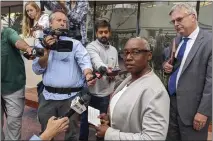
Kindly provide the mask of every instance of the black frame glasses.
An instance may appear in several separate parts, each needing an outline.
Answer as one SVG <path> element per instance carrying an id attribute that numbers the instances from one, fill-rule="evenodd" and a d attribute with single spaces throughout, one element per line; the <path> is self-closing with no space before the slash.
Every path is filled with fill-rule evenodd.
<path id="1" fill-rule="evenodd" d="M 144 49 L 139 49 L 141 50 L 136 50 L 128 51 L 124 50 L 123 52 L 123 56 L 126 57 L 130 54 L 131 57 L 133 57 L 137 56 L 142 53 L 152 52 L 150 50 Z"/>

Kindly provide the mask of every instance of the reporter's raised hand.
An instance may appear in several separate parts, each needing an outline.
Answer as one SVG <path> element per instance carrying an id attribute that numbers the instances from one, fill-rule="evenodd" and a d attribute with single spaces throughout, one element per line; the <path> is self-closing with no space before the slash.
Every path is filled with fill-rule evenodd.
<path id="1" fill-rule="evenodd" d="M 45 130 L 40 136 L 41 139 L 44 140 L 50 140 L 60 133 L 66 131 L 68 129 L 69 125 L 69 119 L 66 117 L 60 119 L 56 119 L 56 117 L 52 116 L 54 117 L 51 117 L 48 121 L 47 126 Z"/>
<path id="2" fill-rule="evenodd" d="M 93 77 L 94 77 L 93 74 L 89 73 L 86 75 L 87 85 L 90 86 L 95 85 L 97 79 L 95 78 L 94 80 Z"/>

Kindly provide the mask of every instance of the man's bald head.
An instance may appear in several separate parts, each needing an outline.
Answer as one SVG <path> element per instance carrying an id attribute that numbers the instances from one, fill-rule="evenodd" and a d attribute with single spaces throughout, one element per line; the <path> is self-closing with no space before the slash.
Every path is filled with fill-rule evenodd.
<path id="1" fill-rule="evenodd" d="M 133 44 L 131 45 L 136 44 L 138 46 L 140 46 L 144 48 L 142 49 L 150 50 L 150 46 L 148 42 L 145 38 L 139 37 L 135 37 L 137 38 L 130 38 L 127 42 L 126 44 L 131 44 L 129 45 Z"/>

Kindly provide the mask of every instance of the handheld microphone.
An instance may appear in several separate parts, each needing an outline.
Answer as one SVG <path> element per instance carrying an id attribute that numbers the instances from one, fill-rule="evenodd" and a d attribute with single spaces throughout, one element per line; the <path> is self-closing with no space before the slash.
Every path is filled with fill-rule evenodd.
<path id="1" fill-rule="evenodd" d="M 67 29 L 58 29 L 44 28 L 43 30 L 43 34 L 44 32 L 45 36 L 50 35 L 54 36 L 52 35 L 60 36 L 64 36 L 71 37 L 71 31 Z"/>
<path id="2" fill-rule="evenodd" d="M 39 57 L 44 56 L 44 49 L 35 47 L 33 47 L 31 54 L 30 56 L 27 52 L 24 52 L 23 56 L 29 60 L 29 59 L 31 56 L 35 57 Z"/>
<path id="3" fill-rule="evenodd" d="M 93 73 L 93 77 L 91 79 L 87 80 L 87 82 L 92 81 L 92 80 L 97 78 L 100 79 L 104 76 L 102 75 L 109 76 L 115 76 L 122 70 L 118 67 L 112 69 L 112 73 L 108 73 L 107 70 L 108 69 L 104 66 L 100 66 L 97 71 L 94 71 Z M 109 81 L 110 83 L 110 78 Z"/>
<path id="4" fill-rule="evenodd" d="M 103 75 L 107 75 L 107 68 L 103 66 L 102 66 L 98 68 L 98 71 L 94 71 L 93 73 L 93 77 L 91 79 L 87 80 L 87 82 L 91 81 L 96 78 L 100 79 Z"/>
<path id="5" fill-rule="evenodd" d="M 65 115 L 60 118 L 66 117 L 70 118 L 74 113 L 82 114 L 85 110 L 86 111 L 87 108 L 86 108 L 89 104 L 89 102 L 91 98 L 92 97 L 88 94 L 84 94 L 82 97 L 78 96 L 74 99 L 72 100 L 70 108 L 71 108 Z"/>
<path id="6" fill-rule="evenodd" d="M 102 75 L 107 75 L 107 68 L 103 66 L 102 66 L 98 68 L 98 72 Z"/>

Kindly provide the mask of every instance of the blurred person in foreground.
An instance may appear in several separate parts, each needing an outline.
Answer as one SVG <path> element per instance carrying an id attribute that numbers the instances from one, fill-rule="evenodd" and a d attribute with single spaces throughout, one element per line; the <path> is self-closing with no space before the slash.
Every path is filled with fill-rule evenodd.
<path id="1" fill-rule="evenodd" d="M 4 140 L 20 140 L 21 138 L 22 116 L 24 111 L 25 99 L 25 91 L 26 79 L 24 62 L 22 58 L 21 51 L 26 52 L 30 55 L 32 51 L 32 48 L 23 40 L 21 38 L 17 33 L 16 31 L 10 28 L 3 28 L 2 23 L 1 24 L 1 97 L 4 104 L 2 107 L 1 114 L 2 127 L 1 134 L 1 139 Z M 4 118 L 5 110 L 2 109 L 7 109 L 6 113 L 7 115 L 6 120 L 6 124 L 5 133 L 3 132 Z M 32 57 L 28 58 L 31 59 L 35 59 Z"/>
<path id="2" fill-rule="evenodd" d="M 66 131 L 68 129 L 69 125 L 69 119 L 70 118 L 66 117 L 60 119 L 56 119 L 56 117 L 52 116 L 48 121 L 47 126 L 45 130 L 39 137 L 35 135 L 31 137 L 30 141 L 31 140 L 44 141 L 49 141 L 51 140 L 56 136 L 61 133 Z"/>

